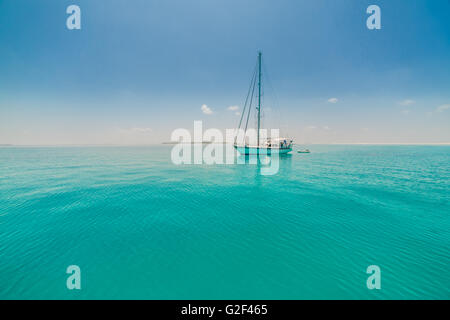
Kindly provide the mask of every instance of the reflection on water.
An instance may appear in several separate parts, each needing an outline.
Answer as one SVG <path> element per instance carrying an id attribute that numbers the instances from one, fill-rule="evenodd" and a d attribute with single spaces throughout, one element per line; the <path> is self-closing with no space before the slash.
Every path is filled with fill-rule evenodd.
<path id="1" fill-rule="evenodd" d="M 256 175 L 260 174 L 266 176 L 270 176 L 278 174 L 280 170 L 285 170 L 291 167 L 292 163 L 292 154 L 274 154 L 270 155 L 237 155 L 237 164 L 254 165 L 257 171 Z"/>

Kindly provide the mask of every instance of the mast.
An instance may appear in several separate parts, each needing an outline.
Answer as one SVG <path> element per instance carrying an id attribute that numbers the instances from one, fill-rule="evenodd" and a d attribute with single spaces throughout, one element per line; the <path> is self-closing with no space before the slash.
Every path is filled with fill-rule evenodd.
<path id="1" fill-rule="evenodd" d="M 259 50 L 258 55 L 258 100 L 258 106 L 257 111 L 258 109 L 257 132 L 257 145 L 259 148 L 260 138 L 260 119 L 261 99 L 261 62 L 262 54 Z"/>

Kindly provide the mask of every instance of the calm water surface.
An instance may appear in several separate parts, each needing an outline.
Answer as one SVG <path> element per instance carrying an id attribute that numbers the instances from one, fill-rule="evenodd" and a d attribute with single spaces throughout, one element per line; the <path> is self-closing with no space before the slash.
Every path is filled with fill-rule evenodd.
<path id="1" fill-rule="evenodd" d="M 147 147 L 48 147 L 30 148 L 0 147 L 0 299 L 57 298 L 62 299 L 110 298 L 181 299 L 414 299 L 450 299 L 450 146 L 310 146 L 312 154 L 296 154 L 282 158 L 278 175 L 262 176 L 256 165 L 174 166 L 170 160 L 171 145 Z M 82 291 L 69 291 L 66 287 L 66 267 L 72 264 L 79 265 L 82 273 Z M 373 264 L 380 266 L 382 290 L 368 290 L 366 268 Z"/>

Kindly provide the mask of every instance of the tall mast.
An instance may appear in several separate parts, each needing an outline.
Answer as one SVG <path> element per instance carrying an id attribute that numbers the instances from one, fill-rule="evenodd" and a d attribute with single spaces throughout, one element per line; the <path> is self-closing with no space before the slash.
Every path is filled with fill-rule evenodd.
<path id="1" fill-rule="evenodd" d="M 258 52 L 258 71 L 259 69 L 258 76 L 258 118 L 257 127 L 258 125 L 257 132 L 257 145 L 259 148 L 260 138 L 260 119 L 261 99 L 261 61 L 262 53 L 260 52 Z"/>

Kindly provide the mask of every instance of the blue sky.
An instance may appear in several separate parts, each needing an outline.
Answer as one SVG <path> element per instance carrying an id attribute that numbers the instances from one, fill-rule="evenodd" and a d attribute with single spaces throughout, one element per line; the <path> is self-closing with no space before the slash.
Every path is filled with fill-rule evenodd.
<path id="1" fill-rule="evenodd" d="M 423 1 L 335 0 L 302 1 L 272 0 L 132 0 L 58 0 L 0 0 L 0 143 L 29 144 L 132 144 L 155 143 L 169 140 L 171 131 L 179 127 L 192 128 L 194 120 L 204 120 L 204 127 L 233 128 L 239 122 L 235 111 L 228 110 L 229 105 L 242 107 L 258 50 L 262 50 L 273 91 L 266 86 L 266 120 L 268 126 L 275 126 L 270 121 L 279 113 L 278 125 L 301 143 L 450 143 L 450 0 Z M 66 9 L 71 3 L 81 7 L 81 30 L 67 30 L 66 25 Z M 381 30 L 368 30 L 366 26 L 366 7 L 376 3 L 381 9 Z M 206 104 L 212 114 L 203 114 L 201 107 Z"/>

